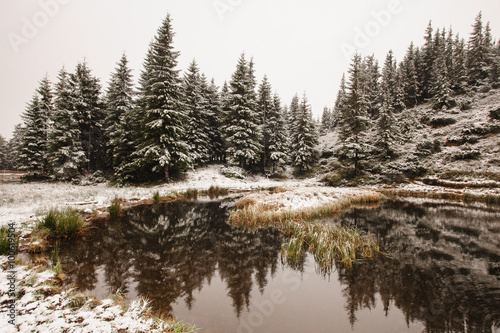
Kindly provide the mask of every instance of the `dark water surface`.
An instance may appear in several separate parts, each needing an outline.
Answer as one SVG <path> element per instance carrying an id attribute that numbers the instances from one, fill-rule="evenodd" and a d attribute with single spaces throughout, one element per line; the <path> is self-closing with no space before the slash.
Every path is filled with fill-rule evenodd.
<path id="1" fill-rule="evenodd" d="M 68 281 L 89 294 L 102 299 L 120 289 L 129 301 L 141 295 L 151 300 L 154 310 L 197 325 L 204 332 L 459 332 L 500 332 L 500 209 L 467 207 L 459 204 L 399 201 L 384 203 L 376 208 L 354 208 L 341 216 L 324 222 L 356 226 L 379 238 L 381 246 L 391 256 L 380 256 L 371 261 L 359 261 L 349 271 L 339 264 L 329 277 L 318 274 L 314 259 L 306 254 L 302 262 L 292 268 L 281 262 L 280 253 L 282 236 L 272 229 L 254 232 L 231 228 L 227 221 L 230 203 L 222 201 L 208 202 L 177 202 L 155 207 L 142 207 L 130 212 L 121 220 L 102 224 L 94 237 L 61 245 L 60 259 Z"/>

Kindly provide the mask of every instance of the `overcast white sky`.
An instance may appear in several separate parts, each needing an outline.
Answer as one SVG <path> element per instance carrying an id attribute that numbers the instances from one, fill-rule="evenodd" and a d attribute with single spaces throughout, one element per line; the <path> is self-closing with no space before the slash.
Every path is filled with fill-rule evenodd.
<path id="1" fill-rule="evenodd" d="M 494 39 L 500 35 L 500 1 L 496 0 L 308 0 L 46 0 L 0 0 L 0 134 L 9 139 L 15 125 L 21 122 L 21 115 L 38 85 L 39 80 L 46 74 L 55 83 L 57 74 L 63 65 L 71 72 L 84 57 L 105 88 L 110 74 L 124 51 L 127 55 L 135 78 L 139 76 L 147 47 L 167 13 L 171 13 L 175 34 L 174 47 L 181 52 L 178 69 L 185 70 L 192 59 L 196 59 L 202 71 L 219 85 L 230 78 L 241 52 L 254 57 L 256 73 L 259 82 L 266 73 L 272 85 L 287 105 L 294 94 L 306 92 L 315 115 L 319 116 L 324 106 L 333 105 L 342 73 L 349 67 L 350 55 L 342 49 L 357 48 L 363 56 L 374 53 L 381 65 L 388 50 L 392 49 L 400 61 L 410 42 L 421 46 L 426 25 L 431 20 L 435 28 L 452 26 L 455 31 L 468 38 L 475 16 L 482 10 L 484 22 L 490 21 Z"/>

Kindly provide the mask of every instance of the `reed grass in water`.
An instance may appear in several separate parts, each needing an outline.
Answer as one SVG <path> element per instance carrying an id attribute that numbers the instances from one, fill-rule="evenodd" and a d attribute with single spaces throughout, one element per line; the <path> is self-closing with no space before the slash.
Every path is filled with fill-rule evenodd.
<path id="1" fill-rule="evenodd" d="M 336 259 L 341 262 L 347 267 L 351 267 L 353 262 L 360 258 L 372 258 L 376 252 L 379 252 L 379 244 L 371 238 L 370 234 L 362 235 L 358 230 L 351 228 L 333 226 L 325 224 L 288 221 L 281 224 L 279 227 L 282 233 L 286 236 L 287 240 L 282 245 L 281 254 L 283 258 L 292 263 L 300 259 L 303 251 L 308 251 L 313 254 L 320 267 L 323 272 L 330 272 Z"/>

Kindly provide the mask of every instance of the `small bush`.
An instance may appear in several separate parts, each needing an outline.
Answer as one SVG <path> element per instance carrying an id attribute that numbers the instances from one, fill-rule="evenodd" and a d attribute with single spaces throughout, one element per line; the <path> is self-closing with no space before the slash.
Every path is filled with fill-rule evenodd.
<path id="1" fill-rule="evenodd" d="M 472 108 L 472 100 L 464 100 L 459 103 L 459 107 L 461 111 L 465 111 L 473 109 Z"/>
<path id="2" fill-rule="evenodd" d="M 115 197 L 115 199 L 113 199 L 112 203 L 109 209 L 110 217 L 113 218 L 117 218 L 120 216 L 121 210 L 121 201 L 120 199 Z"/>
<path id="3" fill-rule="evenodd" d="M 457 122 L 456 119 L 448 117 L 434 117 L 429 121 L 429 125 L 435 128 L 443 127 L 454 124 Z"/>
<path id="4" fill-rule="evenodd" d="M 490 118 L 498 120 L 500 120 L 500 108 L 496 108 L 498 109 L 490 110 L 489 113 Z"/>
<path id="5" fill-rule="evenodd" d="M 50 209 L 44 219 L 40 221 L 37 227 L 39 229 L 44 229 L 48 231 L 48 235 L 57 238 L 72 238 L 77 236 L 82 231 L 85 224 L 85 221 L 78 210 L 69 207 L 62 210 L 59 210 L 54 208 Z"/>
<path id="6" fill-rule="evenodd" d="M 7 255 L 9 251 L 10 244 L 9 239 L 9 232 L 7 227 L 3 226 L 1 227 L 0 228 L 0 255 Z"/>
<path id="7" fill-rule="evenodd" d="M 481 154 L 481 152 L 477 149 L 467 146 L 467 147 L 454 153 L 452 156 L 454 160 L 466 160 L 477 159 Z"/>
<path id="8" fill-rule="evenodd" d="M 428 170 L 425 166 L 421 164 L 420 160 L 422 159 L 418 157 L 418 153 L 413 155 L 410 155 L 399 161 L 392 162 L 387 165 L 390 169 L 397 170 L 407 177 L 411 179 L 416 179 L 414 178 L 420 177 L 426 174 Z"/>
<path id="9" fill-rule="evenodd" d="M 229 178 L 243 179 L 247 178 L 244 176 L 244 172 L 241 168 L 235 167 L 223 167 L 220 169 L 220 173 L 225 176 Z"/>
<path id="10" fill-rule="evenodd" d="M 227 195 L 228 194 L 228 190 L 224 188 L 221 188 L 217 186 L 213 186 L 213 185 L 208 189 L 207 193 L 210 198 L 216 198 L 223 195 Z"/>
<path id="11" fill-rule="evenodd" d="M 159 203 L 160 199 L 160 195 L 158 191 L 157 191 L 153 193 L 153 198 L 152 196 L 154 203 Z"/>
<path id="12" fill-rule="evenodd" d="M 334 156 L 334 152 L 330 150 L 325 150 L 321 152 L 320 158 L 322 159 L 326 159 L 330 158 Z"/>
<path id="13" fill-rule="evenodd" d="M 467 143 L 472 144 L 476 144 L 479 140 L 477 137 L 473 136 L 465 135 L 461 135 L 463 136 L 452 136 L 447 139 L 446 145 L 449 146 L 459 146 Z"/>
<path id="14" fill-rule="evenodd" d="M 196 199 L 198 196 L 198 191 L 197 189 L 193 189 L 189 188 L 190 189 L 187 189 L 185 193 L 185 197 L 188 199 Z"/>
<path id="15" fill-rule="evenodd" d="M 437 153 L 441 151 L 441 145 L 440 141 L 436 139 L 437 140 L 432 141 L 428 140 L 424 141 L 421 143 L 417 144 L 417 151 L 423 155 L 431 155 L 435 153 Z"/>

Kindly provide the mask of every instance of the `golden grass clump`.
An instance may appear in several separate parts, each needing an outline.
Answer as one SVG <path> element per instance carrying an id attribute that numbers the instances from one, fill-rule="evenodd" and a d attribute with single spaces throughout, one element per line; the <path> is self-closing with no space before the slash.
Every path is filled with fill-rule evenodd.
<path id="1" fill-rule="evenodd" d="M 280 228 L 281 232 L 287 237 L 287 241 L 282 244 L 281 254 L 287 261 L 292 263 L 300 258 L 303 251 L 308 251 L 314 255 L 323 272 L 330 273 L 336 259 L 349 268 L 358 256 L 365 258 L 372 258 L 376 252 L 379 252 L 379 244 L 371 238 L 370 234 L 365 235 L 361 235 L 359 231 L 353 228 L 340 227 L 317 223 L 294 222 L 289 221 L 281 224 Z"/>
<path id="2" fill-rule="evenodd" d="M 290 220 L 310 220 L 337 214 L 349 207 L 356 204 L 362 204 L 377 203 L 381 201 L 382 195 L 376 192 L 362 192 L 347 196 L 343 196 L 338 199 L 331 202 L 311 207 L 307 207 L 300 209 L 277 210 L 275 204 L 258 203 L 256 198 L 250 195 L 239 200 L 236 204 L 236 209 L 230 213 L 230 221 L 236 225 L 251 227 L 258 226 L 265 226 L 271 224 L 278 224 Z"/>

